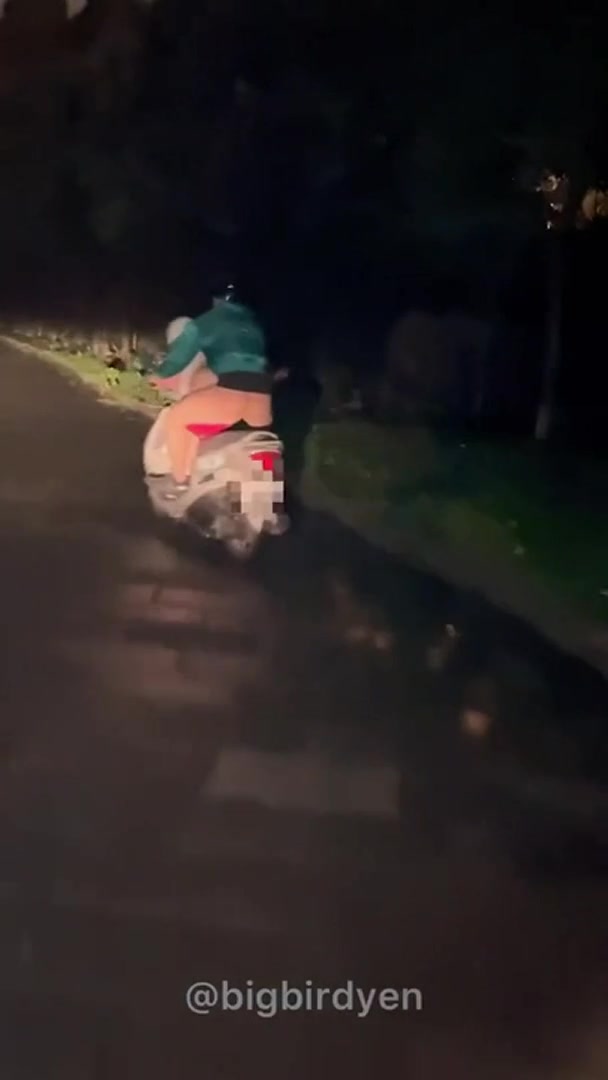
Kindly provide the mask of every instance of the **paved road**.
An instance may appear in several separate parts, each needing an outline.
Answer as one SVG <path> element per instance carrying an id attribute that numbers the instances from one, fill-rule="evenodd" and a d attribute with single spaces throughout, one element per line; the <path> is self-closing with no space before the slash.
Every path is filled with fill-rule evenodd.
<path id="1" fill-rule="evenodd" d="M 3 627 L 1 663 L 0 1075 L 7 1080 L 147 1080 L 335 1077 L 342 1071 L 354 1080 L 397 1074 L 415 1080 L 602 1080 L 608 1074 L 605 753 L 605 684 L 541 643 L 516 622 L 372 552 L 331 521 L 307 517 L 253 568 L 231 567 L 160 531 L 146 508 L 138 469 L 142 421 L 98 404 L 37 360 L 2 348 L 0 539 Z M 272 995 L 251 998 L 254 1008 L 195 1016 L 184 1003 L 190 984 L 224 982 L 245 991 L 345 987 L 336 1008 L 282 1012 L 271 1018 Z M 417 989 L 405 1009 L 349 1008 L 348 981 L 366 993 L 384 987 Z"/>

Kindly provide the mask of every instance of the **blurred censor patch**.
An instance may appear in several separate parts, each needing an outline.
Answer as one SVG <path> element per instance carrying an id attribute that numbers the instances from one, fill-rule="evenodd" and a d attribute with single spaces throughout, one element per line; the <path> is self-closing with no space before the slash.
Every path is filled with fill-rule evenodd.
<path id="1" fill-rule="evenodd" d="M 328 1011 L 350 1013 L 361 1019 L 368 1017 L 372 1012 L 421 1012 L 423 1008 L 423 994 L 418 988 L 361 988 L 350 979 L 344 985 L 333 988 L 316 986 L 309 979 L 300 987 L 283 980 L 277 987 L 257 986 L 253 980 L 247 980 L 243 986 L 236 986 L 225 980 L 218 983 L 198 982 L 190 986 L 186 994 L 186 1003 L 189 1010 L 196 1015 L 207 1016 L 214 1012 L 250 1012 L 262 1018 L 273 1018 L 281 1013 L 304 1012 L 314 1013 Z"/>

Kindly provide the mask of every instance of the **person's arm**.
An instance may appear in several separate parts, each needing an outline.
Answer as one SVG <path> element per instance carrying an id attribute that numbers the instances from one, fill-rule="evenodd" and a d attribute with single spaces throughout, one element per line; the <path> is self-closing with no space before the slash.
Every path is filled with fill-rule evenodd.
<path id="1" fill-rule="evenodd" d="M 170 378 L 181 373 L 194 359 L 201 350 L 200 337 L 198 327 L 194 322 L 190 322 L 172 345 L 162 363 L 155 373 L 158 378 Z"/>
<path id="2" fill-rule="evenodd" d="M 222 332 L 223 316 L 220 310 L 212 308 L 197 320 L 197 324 L 199 349 L 205 356 L 208 370 L 215 376 L 218 374 L 215 369 L 215 356 L 216 350 L 214 346 Z"/>

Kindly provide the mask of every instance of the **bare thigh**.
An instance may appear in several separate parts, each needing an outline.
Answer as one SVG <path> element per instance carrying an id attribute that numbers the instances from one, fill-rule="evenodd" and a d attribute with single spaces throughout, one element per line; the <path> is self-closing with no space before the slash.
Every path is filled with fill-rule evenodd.
<path id="1" fill-rule="evenodd" d="M 216 386 L 207 389 L 197 390 L 191 393 L 171 407 L 169 422 L 173 425 L 180 425 L 184 427 L 194 423 L 215 423 L 231 426 L 241 420 L 244 405 L 242 392 L 224 389 Z"/>
<path id="2" fill-rule="evenodd" d="M 196 390 L 171 407 L 169 424 L 187 426 L 193 423 L 211 423 L 231 426 L 243 420 L 253 427 L 261 427 L 272 422 L 271 396 L 228 389 L 217 386 L 213 386 L 207 389 Z"/>

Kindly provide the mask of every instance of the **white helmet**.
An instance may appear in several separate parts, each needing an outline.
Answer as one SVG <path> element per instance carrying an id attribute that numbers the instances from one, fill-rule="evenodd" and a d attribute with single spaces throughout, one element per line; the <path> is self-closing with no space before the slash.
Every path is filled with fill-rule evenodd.
<path id="1" fill-rule="evenodd" d="M 186 327 L 193 320 L 189 317 L 181 316 L 171 321 L 167 327 L 166 334 L 166 338 L 169 345 L 173 344 L 182 333 Z"/>

